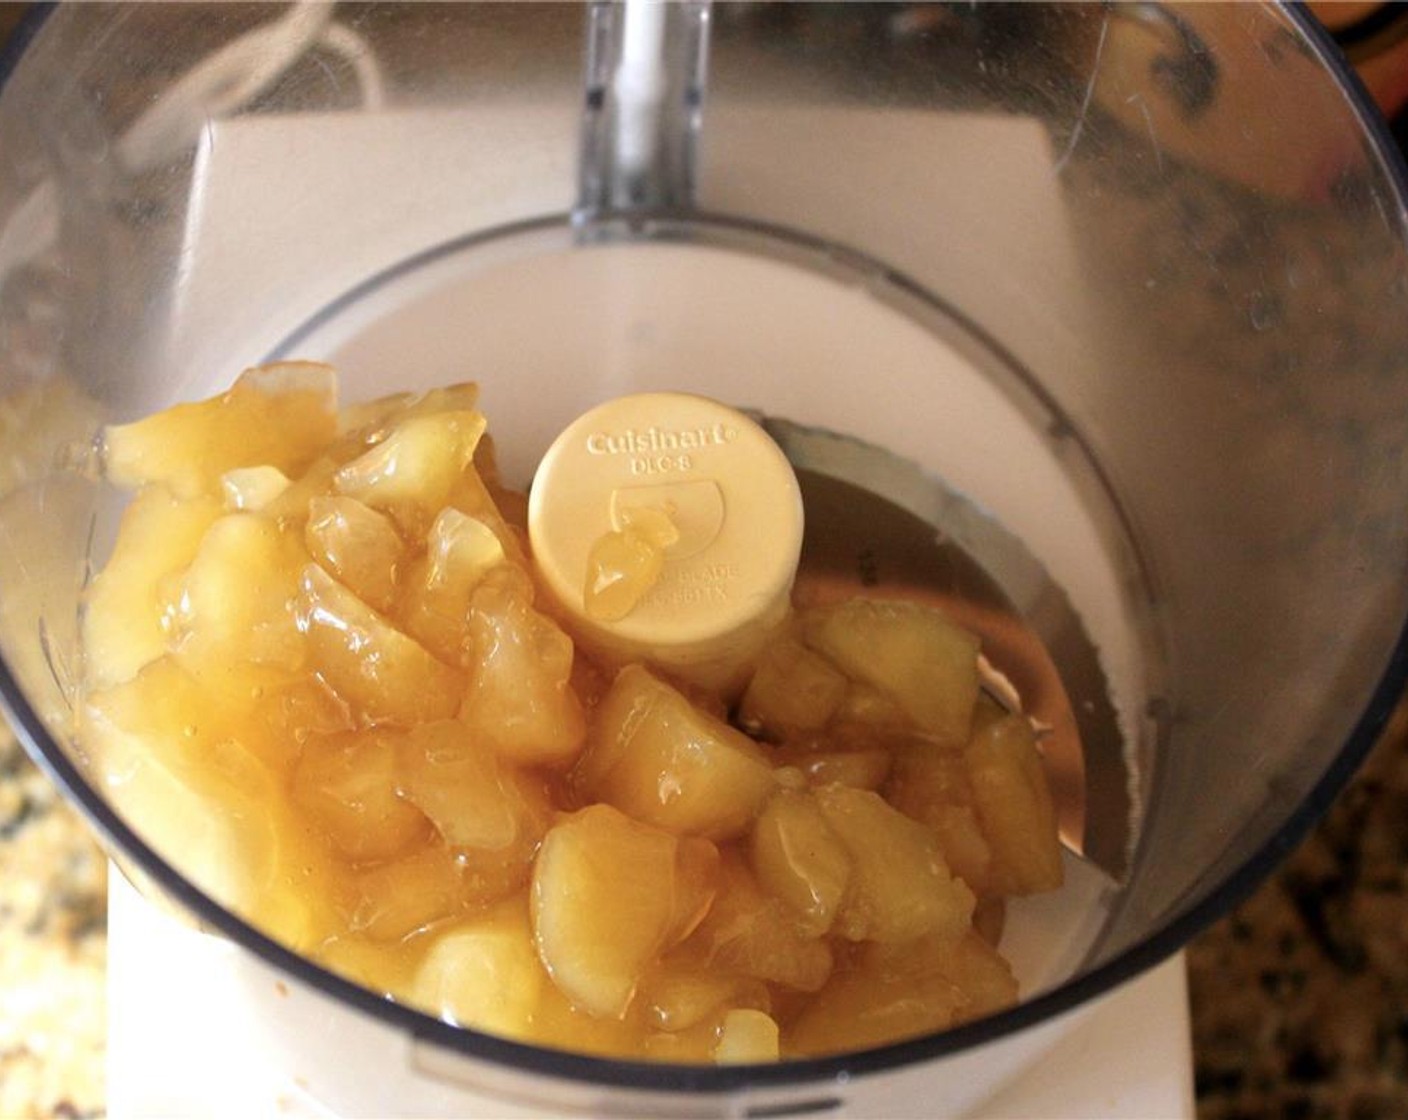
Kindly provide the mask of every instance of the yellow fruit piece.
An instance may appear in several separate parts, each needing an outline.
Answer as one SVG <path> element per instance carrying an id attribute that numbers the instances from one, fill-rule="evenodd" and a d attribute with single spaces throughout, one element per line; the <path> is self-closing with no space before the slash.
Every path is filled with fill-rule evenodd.
<path id="1" fill-rule="evenodd" d="M 627 617 L 647 594 L 656 586 L 664 570 L 665 551 L 638 532 L 628 529 L 605 533 L 593 543 L 589 551 L 583 593 L 584 610 L 588 618 L 604 622 L 618 621 Z"/>
<path id="2" fill-rule="evenodd" d="M 469 666 L 474 651 L 468 646 L 467 623 L 471 594 L 487 576 L 505 564 L 506 556 L 499 538 L 487 524 L 450 506 L 439 513 L 428 532 L 425 556 L 413 566 L 405 582 L 407 587 L 400 614 L 409 633 L 447 663 Z"/>
<path id="3" fill-rule="evenodd" d="M 875 969 L 864 969 L 847 974 L 830 984 L 787 1030 L 783 1049 L 789 1056 L 810 1057 L 864 1050 L 944 1030 L 955 1023 L 965 1000 L 957 985 L 940 975 L 918 976 Z"/>
<path id="4" fill-rule="evenodd" d="M 473 918 L 465 919 L 432 934 L 434 939 L 409 988 L 409 1001 L 454 1024 L 519 1040 L 532 1040 L 534 1017 L 547 979 L 536 954 L 525 899 L 516 896 Z"/>
<path id="5" fill-rule="evenodd" d="M 760 983 L 748 981 L 713 970 L 703 969 L 697 966 L 672 966 L 668 964 L 642 984 L 639 996 L 645 1021 L 651 1028 L 673 1033 L 690 1029 L 703 1022 L 726 1006 L 755 1006 L 762 1010 L 768 1010 L 770 1001 L 766 987 Z"/>
<path id="6" fill-rule="evenodd" d="M 427 938 L 412 938 L 405 942 L 376 941 L 362 936 L 341 932 L 317 946 L 311 955 L 316 962 L 328 970 L 379 994 L 387 996 L 409 992 Z"/>
<path id="7" fill-rule="evenodd" d="M 355 862 L 391 859 L 424 844 L 430 833 L 430 825 L 424 814 L 397 794 L 397 756 L 393 734 L 372 730 L 308 738 L 293 770 L 291 788 L 293 800 L 311 822 L 327 834 L 336 850 Z"/>
<path id="8" fill-rule="evenodd" d="M 448 504 L 452 507 L 488 525 L 499 539 L 509 560 L 516 565 L 525 566 L 529 563 L 526 545 L 526 529 L 515 530 L 506 519 L 498 503 L 499 498 L 511 498 L 516 509 L 527 501 L 521 495 L 509 493 L 499 489 L 491 490 L 475 468 L 464 472 L 456 483 Z M 525 511 L 519 521 L 526 518 Z"/>
<path id="9" fill-rule="evenodd" d="M 912 944 L 868 946 L 862 958 L 862 966 L 922 984 L 931 979 L 942 978 L 957 988 L 961 998 L 956 1009 L 956 1021 L 963 1022 L 1007 1008 L 1017 1001 L 1019 988 L 1010 966 L 990 943 L 975 931 L 970 931 L 956 941 L 932 935 Z"/>
<path id="10" fill-rule="evenodd" d="M 220 476 L 239 467 L 272 466 L 291 478 L 308 466 L 335 435 L 335 383 L 332 368 L 315 362 L 287 362 L 246 371 L 225 394 L 198 403 L 180 404 L 138 421 L 106 428 L 103 439 L 103 461 L 107 479 L 126 489 L 154 482 L 163 483 L 179 496 L 220 495 Z"/>
<path id="11" fill-rule="evenodd" d="M 540 1001 L 534 1020 L 534 1042 L 540 1045 L 580 1054 L 633 1059 L 642 1057 L 642 1030 L 632 1014 L 621 1019 L 595 1016 L 579 1006 L 553 983 L 542 985 Z"/>
<path id="12" fill-rule="evenodd" d="M 911 742 L 894 753 L 889 778 L 884 787 L 883 794 L 889 803 L 907 815 L 924 823 L 930 823 L 935 810 L 945 805 L 972 805 L 972 791 L 962 750 L 937 749 L 931 743 Z"/>
<path id="13" fill-rule="evenodd" d="M 310 505 L 315 498 L 331 496 L 333 478 L 341 464 L 333 457 L 322 455 L 304 472 L 291 480 L 289 485 L 259 511 L 286 531 L 300 532 L 308 519 Z"/>
<path id="14" fill-rule="evenodd" d="M 533 925 L 539 956 L 555 984 L 577 1007 L 597 1017 L 620 1018 L 627 1012 L 641 979 L 676 933 L 680 909 L 677 892 L 680 841 L 676 836 L 628 818 L 608 805 L 594 805 L 559 820 L 545 837 L 534 870 L 532 885 Z"/>
<path id="15" fill-rule="evenodd" d="M 272 684 L 257 682 L 244 694 L 241 703 L 266 731 L 267 735 L 278 744 L 278 756 L 291 765 L 296 759 L 300 746 L 313 737 L 334 735 L 356 729 L 357 723 L 348 706 L 316 675 L 295 674 Z M 232 690 L 223 694 L 234 698 L 237 694 Z"/>
<path id="16" fill-rule="evenodd" d="M 914 743 L 895 753 L 889 779 L 883 789 L 884 796 L 892 806 L 928 827 L 936 837 L 950 869 L 981 895 L 994 895 L 1001 886 L 993 879 L 993 852 L 980 826 L 963 752 L 936 748 L 932 743 Z"/>
<path id="17" fill-rule="evenodd" d="M 773 739 L 786 739 L 823 728 L 840 707 L 848 686 L 847 678 L 823 657 L 810 650 L 795 638 L 787 637 L 774 643 L 765 650 L 747 687 L 740 707 L 740 721 L 744 727 Z"/>
<path id="18" fill-rule="evenodd" d="M 411 416 L 397 423 L 387 436 L 334 474 L 334 490 L 388 514 L 409 537 L 423 537 L 436 515 L 449 503 L 462 476 L 473 471 L 472 460 L 475 446 L 485 430 L 484 416 L 475 411 L 452 411 Z"/>
<path id="19" fill-rule="evenodd" d="M 82 630 L 85 680 L 89 688 L 100 689 L 131 679 L 142 667 L 167 652 L 168 630 L 164 615 L 166 600 L 164 590 L 172 577 L 190 564 L 208 527 L 222 514 L 220 502 L 206 496 L 182 501 L 164 487 L 153 486 L 142 489 L 124 511 L 111 557 L 84 594 Z"/>
<path id="20" fill-rule="evenodd" d="M 769 761 L 760 748 L 745 735 L 699 710 L 689 699 L 635 664 L 621 670 L 597 709 L 586 750 L 573 778 L 586 797 L 608 802 L 633 817 L 676 832 L 722 840 L 744 834 L 776 786 Z"/>
<path id="21" fill-rule="evenodd" d="M 875 687 L 895 702 L 919 728 L 943 741 L 960 744 L 967 740 L 979 687 L 977 656 L 979 641 L 930 606 L 902 601 L 855 599 L 811 613 L 803 623 L 806 643 L 832 660 L 847 676 Z"/>
<path id="22" fill-rule="evenodd" d="M 432 388 L 424 393 L 402 392 L 342 407 L 338 415 L 338 430 L 344 437 L 349 436 L 369 445 L 383 440 L 394 425 L 405 419 L 450 411 L 471 411 L 477 408 L 479 393 L 478 385 L 470 381 Z"/>
<path id="23" fill-rule="evenodd" d="M 283 472 L 274 467 L 268 465 L 233 469 L 225 472 L 220 478 L 220 489 L 226 510 L 233 512 L 240 511 L 257 512 L 267 507 L 289 488 L 291 482 Z"/>
<path id="24" fill-rule="evenodd" d="M 453 854 L 443 847 L 434 845 L 362 871 L 354 875 L 350 910 L 345 919 L 348 931 L 378 941 L 396 941 L 433 924 L 462 913 L 470 901 L 466 896 L 461 868 Z"/>
<path id="25" fill-rule="evenodd" d="M 818 936 L 829 931 L 848 889 L 852 861 L 846 848 L 832 830 L 819 806 L 808 793 L 780 792 L 770 800 L 753 828 L 750 848 L 752 867 L 762 888 L 791 907 L 797 917 L 799 931 L 808 936 Z"/>
<path id="26" fill-rule="evenodd" d="M 446 844 L 495 852 L 517 851 L 526 866 L 548 826 L 552 810 L 542 789 L 476 740 L 460 720 L 450 719 L 425 724 L 398 735 L 395 742 L 395 789 L 433 821 Z"/>
<path id="27" fill-rule="evenodd" d="M 802 991 L 815 992 L 825 984 L 833 967 L 832 951 L 825 940 L 803 934 L 790 907 L 764 891 L 740 856 L 726 851 L 720 867 L 718 889 L 712 906 L 697 930 L 680 949 L 682 962 L 695 961 L 700 967 L 777 984 Z"/>
<path id="28" fill-rule="evenodd" d="M 970 806 L 940 806 L 935 809 L 929 824 L 952 871 L 978 894 L 984 896 L 997 896 L 1006 892 L 1000 877 L 996 874 L 993 850 L 981 826 L 976 810 Z"/>
<path id="29" fill-rule="evenodd" d="M 707 1020 L 687 1029 L 676 1032 L 668 1032 L 648 1030 L 632 1039 L 633 1056 L 649 1061 L 682 1065 L 705 1065 L 713 1062 L 713 1051 L 718 1039 L 721 1015 L 716 1014 Z"/>
<path id="30" fill-rule="evenodd" d="M 891 751 L 880 749 L 830 750 L 816 749 L 809 745 L 799 747 L 789 746 L 781 747 L 774 752 L 773 759 L 777 765 L 795 768 L 803 774 L 807 783 L 812 786 L 839 784 L 861 789 L 878 790 L 884 784 L 892 766 Z"/>
<path id="31" fill-rule="evenodd" d="M 681 534 L 674 517 L 672 502 L 668 508 L 643 504 L 639 505 L 624 504 L 619 507 L 616 516 L 622 528 L 637 535 L 655 547 L 666 551 L 678 544 Z"/>
<path id="32" fill-rule="evenodd" d="M 680 838 L 676 858 L 674 885 L 674 904 L 669 925 L 667 941 L 671 944 L 681 941 L 694 932 L 712 907 L 719 884 L 721 861 L 719 850 L 713 842 L 702 838 L 685 836 Z"/>
<path id="33" fill-rule="evenodd" d="M 895 700 L 880 690 L 863 682 L 851 681 L 828 729 L 828 734 L 840 741 L 849 743 L 857 741 L 871 746 L 878 738 L 886 739 L 893 737 L 902 739 L 914 733 L 913 722 Z"/>
<path id="34" fill-rule="evenodd" d="M 668 552 L 681 538 L 670 511 L 652 506 L 623 506 L 616 514 L 620 529 L 605 534 L 594 543 L 589 551 L 584 592 L 584 608 L 588 617 L 602 621 L 617 621 L 626 617 L 657 584 L 663 572 Z"/>
<path id="35" fill-rule="evenodd" d="M 427 575 L 429 587 L 433 590 L 465 598 L 479 584 L 490 571 L 506 561 L 505 552 L 497 536 L 487 524 L 454 508 L 445 508 L 432 525 L 427 538 L 427 555 L 431 565 Z"/>
<path id="36" fill-rule="evenodd" d="M 259 724 L 245 709 L 224 705 L 169 656 L 150 663 L 133 679 L 89 696 L 79 712 L 81 738 L 104 790 L 125 819 L 169 863 L 216 900 L 297 950 L 316 943 L 330 926 L 336 882 L 325 851 L 301 833 L 281 797 L 280 783 L 259 756 L 269 749 L 255 742 Z"/>
<path id="37" fill-rule="evenodd" d="M 961 881 L 952 877 L 932 833 L 890 806 L 876 793 L 839 786 L 820 788 L 813 794 L 826 820 L 852 858 L 850 889 L 837 920 L 836 930 L 849 940 L 908 941 L 930 933 L 957 938 L 969 927 L 975 901 L 972 891 Z"/>
<path id="38" fill-rule="evenodd" d="M 510 585 L 485 584 L 472 593 L 467 623 L 468 641 L 474 652 L 474 669 L 458 716 L 476 737 L 509 760 L 524 765 L 566 766 L 579 755 L 586 733 L 585 714 L 571 686 L 573 643 L 551 619 L 530 607 Z"/>
<path id="39" fill-rule="evenodd" d="M 291 672 L 303 667 L 306 646 L 294 611 L 299 585 L 299 574 L 308 557 L 300 542 L 281 533 L 277 526 L 257 513 L 233 513 L 216 520 L 209 528 L 183 578 L 168 586 L 174 599 L 170 609 L 171 645 L 179 658 L 198 678 L 219 677 L 236 662 L 249 662 Z"/>
<path id="40" fill-rule="evenodd" d="M 779 1056 L 779 1031 L 777 1023 L 764 1012 L 752 1009 L 733 1009 L 724 1015 L 717 1044 L 712 1053 L 717 1064 L 744 1064 L 776 1061 Z"/>
<path id="41" fill-rule="evenodd" d="M 406 557 L 406 548 L 391 520 L 352 497 L 314 497 L 309 504 L 304 540 L 308 553 L 339 582 L 377 611 L 387 613 L 396 600 L 398 575 Z"/>
<path id="42" fill-rule="evenodd" d="M 828 986 L 786 1032 L 784 1050 L 791 1056 L 813 1056 L 875 1047 L 936 1032 L 1010 1006 L 1017 999 L 1017 986 L 1005 961 L 980 937 L 971 931 L 957 940 L 933 935 L 905 945 L 869 945 L 851 971 Z"/>
<path id="43" fill-rule="evenodd" d="M 365 723 L 409 726 L 454 715 L 463 695 L 463 677 L 394 627 L 316 565 L 309 565 L 302 571 L 296 617 L 307 634 L 310 665 Z"/>
<path id="44" fill-rule="evenodd" d="M 963 753 L 977 815 L 993 852 L 994 876 L 1001 891 L 1007 894 L 1027 894 L 1056 889 L 1063 882 L 1063 867 L 1055 811 L 1030 724 L 1021 715 L 1010 715 L 981 727 Z"/>

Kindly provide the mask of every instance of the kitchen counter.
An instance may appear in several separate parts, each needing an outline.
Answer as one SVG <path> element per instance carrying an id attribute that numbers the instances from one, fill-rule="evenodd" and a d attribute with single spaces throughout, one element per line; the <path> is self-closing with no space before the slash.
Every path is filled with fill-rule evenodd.
<path id="1" fill-rule="evenodd" d="M 1199 1115 L 1202 1120 L 1233 1120 L 1272 1116 L 1343 1120 L 1408 1116 L 1408 708 L 1401 705 L 1361 771 L 1317 828 L 1276 875 L 1242 905 L 1192 943 L 1188 955 Z"/>
<path id="2" fill-rule="evenodd" d="M 106 863 L 73 810 L 33 766 L 10 735 L 0 728 L 0 1117 L 84 1117 L 104 1115 L 105 1004 L 104 998 Z"/>

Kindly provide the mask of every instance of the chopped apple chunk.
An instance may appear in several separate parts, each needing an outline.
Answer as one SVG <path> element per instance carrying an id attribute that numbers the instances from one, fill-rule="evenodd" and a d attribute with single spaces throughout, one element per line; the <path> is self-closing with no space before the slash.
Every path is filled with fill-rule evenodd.
<path id="1" fill-rule="evenodd" d="M 411 985 L 411 1001 L 452 1023 L 514 1039 L 531 1040 L 535 1015 L 546 978 L 534 948 L 527 907 L 521 896 L 438 932 Z"/>
<path id="2" fill-rule="evenodd" d="M 905 601 L 854 599 L 809 615 L 805 624 L 806 641 L 854 679 L 873 686 L 895 702 L 919 728 L 945 741 L 961 744 L 966 741 L 979 688 L 977 639 L 955 625 L 934 608 Z"/>
<path id="3" fill-rule="evenodd" d="M 132 827 L 183 874 L 224 905 L 299 950 L 316 943 L 335 906 L 337 879 L 324 850 L 317 843 L 298 843 L 296 863 L 289 857 L 299 835 L 289 807 L 279 795 L 279 776 L 264 760 L 275 752 L 259 741 L 261 723 L 243 706 L 224 703 L 168 656 L 144 666 L 135 678 L 88 697 L 79 712 L 80 734 L 96 760 L 100 780 Z"/>
<path id="4" fill-rule="evenodd" d="M 510 760 L 525 765 L 569 765 L 579 754 L 585 735 L 585 714 L 570 684 L 574 648 L 570 639 L 551 619 L 533 609 L 511 585 L 485 585 L 471 595 L 466 635 L 475 653 L 475 667 L 458 716 L 479 739 Z"/>
<path id="5" fill-rule="evenodd" d="M 768 760 L 759 747 L 745 735 L 699 710 L 685 696 L 635 664 L 622 669 L 597 709 L 588 747 L 573 777 L 584 795 L 607 802 L 636 818 L 679 833 L 701 835 L 717 840 L 738 836 L 747 830 L 776 785 Z"/>
<path id="6" fill-rule="evenodd" d="M 951 875 L 932 833 L 896 810 L 874 793 L 835 785 L 814 792 L 824 818 L 849 853 L 852 861 L 851 887 L 838 918 L 838 931 L 848 939 L 902 942 L 935 932 L 956 938 L 970 925 L 975 899 L 969 887 Z"/>
<path id="7" fill-rule="evenodd" d="M 401 615 L 409 632 L 445 662 L 469 666 L 475 653 L 470 643 L 467 627 L 471 595 L 490 573 L 499 570 L 505 561 L 505 553 L 498 537 L 487 524 L 450 506 L 439 513 L 427 534 L 426 553 L 408 574 Z"/>
<path id="8" fill-rule="evenodd" d="M 839 784 L 861 789 L 878 790 L 884 784 L 892 766 L 892 755 L 890 751 L 880 748 L 841 750 L 816 749 L 810 746 L 778 748 L 773 759 L 781 766 L 793 767 L 803 775 L 809 785 L 816 786 Z"/>
<path id="9" fill-rule="evenodd" d="M 935 748 L 933 744 L 920 743 L 895 753 L 890 777 L 883 792 L 895 808 L 928 827 L 934 834 L 951 870 L 980 895 L 990 896 L 999 891 L 993 877 L 993 852 L 979 822 L 964 755 L 961 751 Z"/>
<path id="10" fill-rule="evenodd" d="M 1017 997 L 1017 986 L 1007 965 L 991 947 L 973 932 L 956 940 L 931 936 L 902 946 L 876 945 L 868 947 L 854 967 L 805 1010 L 788 1032 L 788 1049 L 800 1055 L 813 1056 L 859 1049 L 931 1033 L 1009 1007 Z"/>
<path id="11" fill-rule="evenodd" d="M 231 513 L 217 520 L 209 528 L 183 577 L 171 587 L 175 597 L 169 611 L 172 646 L 180 660 L 198 676 L 212 676 L 228 670 L 231 662 L 246 661 L 292 671 L 302 668 L 305 657 L 304 641 L 294 612 L 300 570 L 308 559 L 300 541 L 283 535 L 276 525 L 256 513 Z"/>
<path id="12" fill-rule="evenodd" d="M 829 826 L 823 812 L 813 798 L 806 793 L 781 792 L 773 797 L 754 826 L 751 845 L 752 865 L 762 887 L 794 909 L 802 932 L 813 936 L 827 933 L 847 892 L 851 871 L 851 858 L 845 846 Z"/>
<path id="13" fill-rule="evenodd" d="M 464 685 L 460 673 L 436 660 L 428 651 L 399 631 L 316 565 L 309 565 L 302 570 L 298 618 L 308 637 L 311 665 L 366 723 L 409 726 L 454 715 L 460 703 Z"/>
<path id="14" fill-rule="evenodd" d="M 100 689 L 132 678 L 141 668 L 166 652 L 169 635 L 166 591 L 172 579 L 192 561 L 208 527 L 221 515 L 222 507 L 217 500 L 205 496 L 183 501 L 161 486 L 146 486 L 124 511 L 112 555 L 86 591 L 83 604 L 82 627 L 85 677 L 90 688 Z"/>
<path id="15" fill-rule="evenodd" d="M 398 575 L 408 552 L 391 520 L 351 497 L 314 497 L 309 503 L 304 540 L 311 556 L 341 583 L 378 612 L 387 613 L 396 600 Z"/>
<path id="16" fill-rule="evenodd" d="M 1063 881 L 1063 867 L 1054 806 L 1029 722 L 1018 714 L 989 723 L 975 735 L 963 754 L 982 830 L 992 849 L 999 889 L 1008 894 L 1027 894 L 1056 889 Z"/>
<path id="17" fill-rule="evenodd" d="M 289 477 L 303 470 L 335 433 L 335 385 L 332 368 L 313 362 L 287 362 L 246 371 L 225 394 L 198 403 L 180 404 L 135 422 L 107 427 L 102 441 L 105 474 L 115 485 L 132 488 L 151 482 L 163 483 L 179 496 L 219 495 L 221 475 L 240 467 L 273 466 Z"/>
<path id="18" fill-rule="evenodd" d="M 476 410 L 480 391 L 476 382 L 461 382 L 433 388 L 423 393 L 402 392 L 344 406 L 338 414 L 338 432 L 345 436 L 353 436 L 368 445 L 380 442 L 395 424 L 410 418 L 444 412 L 462 412 Z"/>
<path id="19" fill-rule="evenodd" d="M 329 837 L 337 849 L 356 862 L 391 859 L 425 843 L 431 828 L 425 814 L 397 794 L 397 758 L 394 737 L 384 731 L 374 730 L 308 738 L 293 771 L 292 792 L 296 802 Z"/>
<path id="20" fill-rule="evenodd" d="M 256 512 L 265 508 L 277 499 L 290 485 L 290 479 L 276 467 L 266 465 L 231 469 L 220 477 L 220 486 L 225 508 L 230 511 L 241 511 Z"/>
<path id="21" fill-rule="evenodd" d="M 785 637 L 765 650 L 743 697 L 739 718 L 743 726 L 775 739 L 784 739 L 824 727 L 836 712 L 845 696 L 848 683 L 846 677 L 825 659 L 792 637 Z"/>
<path id="22" fill-rule="evenodd" d="M 332 480 L 336 491 L 390 515 L 406 533 L 422 538 L 434 518 L 450 501 L 462 476 L 471 471 L 474 449 L 486 426 L 482 415 L 472 411 L 451 411 L 412 416 L 398 423 L 382 441 L 377 443 L 338 471 Z"/>
<path id="23" fill-rule="evenodd" d="M 625 1014 L 646 971 L 679 932 L 680 909 L 678 895 L 681 840 L 671 834 L 633 820 L 607 805 L 594 805 L 561 819 L 545 836 L 536 864 L 532 885 L 534 933 L 540 958 L 557 987 L 576 1005 L 594 1016 L 619 1018 Z"/>
<path id="24" fill-rule="evenodd" d="M 721 862 L 718 892 L 707 916 L 682 949 L 685 959 L 697 958 L 704 966 L 806 992 L 815 992 L 825 984 L 833 967 L 833 953 L 826 939 L 805 934 L 789 906 L 765 892 L 741 857 L 729 856 Z"/>
<path id="25" fill-rule="evenodd" d="M 461 913 L 470 900 L 466 897 L 461 866 L 452 853 L 442 847 L 429 846 L 397 859 L 362 870 L 355 875 L 351 907 L 347 921 L 350 931 L 378 941 L 396 941 L 447 917 Z"/>
<path id="26" fill-rule="evenodd" d="M 432 820 L 447 845 L 493 852 L 517 851 L 526 867 L 550 821 L 551 810 L 542 786 L 521 774 L 476 739 L 460 720 L 450 719 L 420 725 L 397 736 L 394 788 Z"/>
<path id="27" fill-rule="evenodd" d="M 718 1041 L 713 1050 L 714 1059 L 720 1064 L 740 1064 L 774 1062 L 779 1058 L 779 1031 L 777 1023 L 765 1012 L 753 1009 L 734 1009 L 725 1014 L 720 1030 Z"/>
<path id="28" fill-rule="evenodd" d="M 667 967 L 641 985 L 640 997 L 648 1024 L 662 1031 L 676 1033 L 696 1026 L 726 1006 L 755 1006 L 765 1011 L 771 1004 L 766 986 L 713 970 L 686 966 Z"/>

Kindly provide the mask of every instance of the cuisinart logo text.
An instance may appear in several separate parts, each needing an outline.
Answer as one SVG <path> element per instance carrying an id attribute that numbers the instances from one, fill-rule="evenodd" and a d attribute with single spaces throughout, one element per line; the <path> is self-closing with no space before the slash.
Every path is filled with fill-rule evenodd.
<path id="1" fill-rule="evenodd" d="M 712 426 L 681 429 L 660 428 L 653 425 L 643 429 L 628 429 L 618 432 L 593 432 L 586 438 L 586 448 L 589 454 L 596 456 L 629 456 L 632 475 L 647 475 L 692 470 L 694 463 L 690 453 L 711 447 L 728 445 L 738 437 L 738 430 L 721 422 Z"/>

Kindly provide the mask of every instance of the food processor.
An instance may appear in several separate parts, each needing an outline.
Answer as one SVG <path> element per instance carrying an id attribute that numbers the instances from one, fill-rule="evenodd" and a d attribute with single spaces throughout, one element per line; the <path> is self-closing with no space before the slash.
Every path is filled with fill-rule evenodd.
<path id="1" fill-rule="evenodd" d="M 94 826 L 145 900 L 119 885 L 112 945 L 170 947 L 148 964 L 173 970 L 193 935 L 222 979 L 154 1002 L 167 1024 L 242 1007 L 251 1053 L 276 1054 L 311 1114 L 965 1115 L 1034 1073 L 1098 1095 L 1074 1070 L 1112 1004 L 1137 1021 L 1153 998 L 1177 1047 L 1181 993 L 1176 968 L 1154 969 L 1272 868 L 1344 782 L 1402 692 L 1408 561 L 1405 199 L 1396 158 L 1333 50 L 1298 10 L 1259 4 L 658 4 L 62 6 L 34 17 L 11 46 L 0 96 L 0 314 L 8 451 L 0 476 L 0 683 L 17 730 Z M 557 434 L 600 401 L 645 391 L 698 392 L 760 417 L 796 464 L 880 495 L 963 547 L 1047 642 L 1081 727 L 1080 822 L 1068 837 L 1067 884 L 1057 895 L 1012 904 L 1002 945 L 1023 985 L 1018 1007 L 931 1037 L 835 1058 L 719 1068 L 614 1061 L 550 1051 L 452 1026 L 380 998 L 297 957 L 219 905 L 112 803 L 72 739 L 80 591 L 110 549 L 120 503 L 93 470 L 92 439 L 101 426 L 219 391 L 247 366 L 296 356 L 332 362 L 349 400 L 470 379 L 480 383 L 505 479 L 524 488 Z M 157 899 L 220 937 L 152 925 Z M 118 1007 L 159 976 L 117 978 Z M 130 1054 L 146 1024 L 116 1029 L 113 1049 Z"/>

